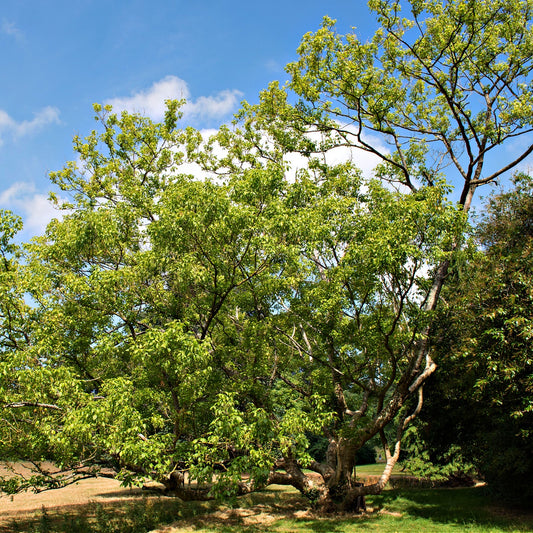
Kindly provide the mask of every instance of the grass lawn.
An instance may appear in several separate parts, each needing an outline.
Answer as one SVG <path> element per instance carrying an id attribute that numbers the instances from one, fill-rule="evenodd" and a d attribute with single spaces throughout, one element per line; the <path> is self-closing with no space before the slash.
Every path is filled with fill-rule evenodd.
<path id="1" fill-rule="evenodd" d="M 382 533 L 405 532 L 413 533 L 422 532 L 448 533 L 473 532 L 533 532 L 533 513 L 492 506 L 485 487 L 450 489 L 420 489 L 386 490 L 382 495 L 367 498 L 369 512 L 361 516 L 341 515 L 322 517 L 309 510 L 304 499 L 292 489 L 274 486 L 265 491 L 237 499 L 233 507 L 214 502 L 194 503 L 180 502 L 168 497 L 142 498 L 133 503 L 101 505 L 95 504 L 54 514 L 42 511 L 30 519 L 11 523 L 7 528 L 0 528 L 0 532 L 77 533 L 140 533 L 152 531 L 163 533 L 195 532 L 199 533 L 216 532 L 260 533 L 274 532 L 345 533 L 378 532 Z M 369 475 L 374 475 L 369 466 Z"/>
<path id="2" fill-rule="evenodd" d="M 171 528 L 157 530 L 166 533 L 196 532 L 203 533 L 221 533 L 230 532 L 251 533 L 256 532 L 355 533 L 368 532 L 393 533 L 404 532 L 408 533 L 425 532 L 443 533 L 478 532 L 498 533 L 503 532 L 533 532 L 533 516 L 510 510 L 492 508 L 485 489 L 479 487 L 460 489 L 429 489 L 421 490 L 385 491 L 382 495 L 368 498 L 369 513 L 361 516 L 346 516 L 321 517 L 304 509 L 298 495 L 281 492 L 267 503 L 266 493 L 258 500 L 258 496 L 248 497 L 248 503 L 232 509 L 227 508 L 190 519 L 185 518 L 182 523 L 174 523 Z"/>
<path id="3" fill-rule="evenodd" d="M 368 465 L 361 465 L 356 467 L 356 472 L 358 477 L 375 476 L 379 476 L 382 474 L 386 464 L 370 464 Z M 396 464 L 393 469 L 392 475 L 397 476 L 410 476 L 411 474 L 407 471 L 402 470 L 400 465 Z"/>

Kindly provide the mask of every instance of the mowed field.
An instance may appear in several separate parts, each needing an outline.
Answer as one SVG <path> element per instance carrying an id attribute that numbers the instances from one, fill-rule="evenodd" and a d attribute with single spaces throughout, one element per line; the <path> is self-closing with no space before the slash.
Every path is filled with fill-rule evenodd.
<path id="1" fill-rule="evenodd" d="M 73 510 L 77 507 L 93 503 L 109 504 L 113 502 L 121 502 L 150 497 L 148 492 L 139 488 L 129 488 L 121 486 L 119 481 L 104 477 L 85 479 L 63 488 L 45 491 L 37 493 L 33 492 L 25 492 L 14 495 L 8 495 L 0 493 L 0 526 L 16 517 L 31 515 L 44 508 L 51 512 L 69 508 Z M 9 467 L 4 463 L 0 463 L 0 475 L 11 475 L 13 469 L 18 473 L 25 476 L 31 475 L 30 471 L 25 463 L 9 463 Z M 367 479 L 378 474 L 380 465 L 369 465 L 361 468 L 361 475 Z"/>
<path id="2" fill-rule="evenodd" d="M 89 504 L 91 502 L 100 502 L 104 504 L 120 501 L 139 499 L 145 496 L 146 492 L 139 488 L 131 488 L 122 487 L 119 481 L 108 478 L 101 477 L 86 479 L 63 488 L 36 493 L 32 492 L 26 492 L 14 495 L 7 495 L 0 492 L 0 526 L 4 526 L 15 518 L 32 515 L 44 508 L 51 511 L 62 509 L 72 509 Z M 13 467 L 16 472 L 25 476 L 29 476 L 30 472 L 24 463 L 9 463 L 9 469 L 5 463 L 0 463 L 0 475 L 10 475 Z"/>
<path id="3" fill-rule="evenodd" d="M 533 531 L 533 515 L 529 512 L 494 507 L 481 487 L 454 489 L 417 488 L 410 475 L 398 471 L 392 480 L 407 488 L 385 491 L 382 495 L 367 498 L 368 512 L 359 516 L 348 515 L 322 516 L 315 513 L 295 490 L 289 487 L 273 486 L 266 491 L 238 498 L 233 504 L 213 502 L 182 502 L 176 498 L 158 495 L 139 488 L 129 489 L 121 486 L 118 481 L 107 478 L 91 478 L 63 488 L 39 493 L 23 493 L 12 496 L 0 495 L 0 533 L 26 532 L 51 533 L 126 533 L 235 532 L 247 533 L 294 532 L 310 533 L 323 532 L 357 533 L 362 530 L 382 533 L 407 532 L 460 533 L 464 531 L 501 533 Z M 370 465 L 358 468 L 360 479 L 369 481 L 380 472 L 381 465 Z M 21 474 L 29 473 L 20 462 L 16 467 Z"/>

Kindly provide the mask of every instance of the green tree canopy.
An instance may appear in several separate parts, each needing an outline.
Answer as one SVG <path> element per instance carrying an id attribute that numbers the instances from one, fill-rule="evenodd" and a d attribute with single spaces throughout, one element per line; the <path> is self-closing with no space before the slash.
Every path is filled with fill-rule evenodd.
<path id="1" fill-rule="evenodd" d="M 514 167 L 533 150 L 529 145 L 496 168 L 486 166 L 487 157 L 505 141 L 531 132 L 530 93 L 530 2 L 411 1 L 368 2 L 382 26 L 370 42 L 362 44 L 355 35 L 337 36 L 329 19 L 318 32 L 304 36 L 298 61 L 286 67 L 292 78 L 286 90 L 272 85 L 255 107 L 245 103 L 232 128 L 224 127 L 209 141 L 191 128 L 179 129 L 179 102 L 169 102 L 165 120 L 158 125 L 143 117 L 96 106 L 100 129 L 73 141 L 80 163 L 70 163 L 50 177 L 69 198 L 63 220 L 51 222 L 45 234 L 26 247 L 23 290 L 36 304 L 22 313 L 24 344 L 3 344 L 0 397 L 8 425 L 0 427 L 2 454 L 40 461 L 50 459 L 79 477 L 113 470 L 127 482 L 147 478 L 160 480 L 185 498 L 242 493 L 273 483 L 291 484 L 325 509 L 360 510 L 364 495 L 382 491 L 399 456 L 404 430 L 421 410 L 424 384 L 437 367 L 430 345 L 432 323 L 451 260 L 462 245 L 465 220 L 475 189 Z M 379 482 L 363 487 L 354 480 L 355 452 L 376 435 L 382 440 L 387 462 Z M 370 152 L 382 160 L 373 178 L 363 177 L 353 162 L 328 163 L 328 150 L 338 146 Z M 445 163 L 451 163 L 463 179 L 458 205 L 451 203 L 444 177 Z M 310 438 L 325 437 L 329 446 L 322 462 L 309 455 Z M 67 481 L 41 471 L 29 484 L 47 486 Z M 13 277 L 7 279 L 7 292 L 23 299 Z M 295 153 L 306 162 L 294 173 L 289 164 Z M 184 473 L 199 485 L 181 485 Z M 305 474 L 304 466 L 320 474 L 319 479 Z M 191 164 L 199 169 L 200 177 L 190 174 Z"/>
<path id="2" fill-rule="evenodd" d="M 491 195 L 475 234 L 480 251 L 470 261 L 462 265 L 447 288 L 445 299 L 433 339 L 440 356 L 442 370 L 434 375 L 430 384 L 426 408 L 421 415 L 417 436 L 429 459 L 438 464 L 445 458 L 451 448 L 459 451 L 464 458 L 473 464 L 497 494 L 508 500 L 529 502 L 531 497 L 531 477 L 533 466 L 530 456 L 532 442 L 533 412 L 532 301 L 533 192 L 531 176 L 519 175 L 514 180 L 514 189 Z"/>

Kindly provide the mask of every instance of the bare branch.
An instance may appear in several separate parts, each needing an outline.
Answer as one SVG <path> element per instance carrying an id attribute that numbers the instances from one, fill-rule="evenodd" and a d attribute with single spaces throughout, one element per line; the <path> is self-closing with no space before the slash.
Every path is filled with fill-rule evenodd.
<path id="1" fill-rule="evenodd" d="M 43 408 L 53 410 L 63 411 L 63 408 L 53 404 L 42 403 L 36 402 L 27 402 L 14 402 L 9 404 L 5 404 L 2 408 L 21 408 L 26 407 Z"/>

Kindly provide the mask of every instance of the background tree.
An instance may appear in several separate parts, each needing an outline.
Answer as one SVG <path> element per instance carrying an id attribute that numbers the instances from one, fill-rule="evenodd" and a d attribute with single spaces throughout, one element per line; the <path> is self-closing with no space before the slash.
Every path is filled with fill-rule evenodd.
<path id="1" fill-rule="evenodd" d="M 466 264 L 448 289 L 437 330 L 436 347 L 440 354 L 442 371 L 433 376 L 425 409 L 420 418 L 420 427 L 417 437 L 434 463 L 441 463 L 452 447 L 473 465 L 500 497 L 526 503 L 530 501 L 533 464 L 531 459 L 533 396 L 532 341 L 533 231 L 533 192 L 531 176 L 519 175 L 514 179 L 514 189 L 491 196 L 475 233 L 479 248 L 478 254 Z"/>

